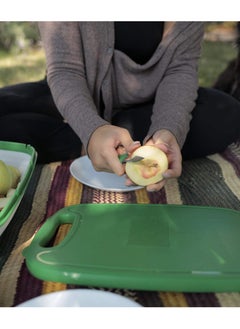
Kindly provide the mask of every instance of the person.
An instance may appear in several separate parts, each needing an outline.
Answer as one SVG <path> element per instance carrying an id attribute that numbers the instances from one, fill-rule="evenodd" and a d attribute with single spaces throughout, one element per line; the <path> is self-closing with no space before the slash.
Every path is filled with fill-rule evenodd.
<path id="1" fill-rule="evenodd" d="M 29 143 L 36 147 L 39 154 L 39 162 L 45 162 L 72 159 L 86 152 L 96 170 L 101 171 L 113 172 L 121 176 L 124 172 L 124 166 L 119 162 L 118 155 L 122 151 L 130 153 L 142 144 L 153 145 L 162 149 L 168 156 L 169 168 L 164 174 L 164 180 L 146 187 L 148 191 L 158 191 L 163 187 L 167 179 L 180 176 L 182 169 L 182 159 L 191 159 L 222 151 L 231 143 L 239 139 L 240 102 L 223 92 L 208 88 L 198 88 L 198 61 L 201 54 L 201 47 L 205 25 L 201 22 L 39 22 L 39 28 L 46 55 L 47 67 L 47 79 L 35 83 L 23 84 L 3 88 L 0 93 L 0 140 L 15 140 Z M 133 183 L 127 179 L 126 184 Z"/>
<path id="2" fill-rule="evenodd" d="M 237 52 L 236 57 L 229 62 L 227 66 L 219 75 L 213 85 L 213 88 L 223 91 L 229 94 L 235 98 L 239 101 L 240 101 L 240 22 L 236 22 L 236 33 L 235 44 Z"/>

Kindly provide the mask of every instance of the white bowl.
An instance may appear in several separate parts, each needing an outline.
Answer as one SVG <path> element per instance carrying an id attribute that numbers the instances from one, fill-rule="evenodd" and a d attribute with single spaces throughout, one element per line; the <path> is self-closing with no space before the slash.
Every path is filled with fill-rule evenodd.
<path id="1" fill-rule="evenodd" d="M 68 290 L 60 291 L 47 294 L 31 299 L 18 305 L 18 307 L 142 307 L 141 305 L 134 301 L 129 298 L 110 292 L 98 290 L 86 289 L 70 289 Z"/>

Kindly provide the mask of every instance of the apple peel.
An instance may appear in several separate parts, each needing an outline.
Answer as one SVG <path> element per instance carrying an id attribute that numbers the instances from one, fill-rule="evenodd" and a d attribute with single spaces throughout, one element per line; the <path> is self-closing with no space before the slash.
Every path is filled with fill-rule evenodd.
<path id="1" fill-rule="evenodd" d="M 145 145 L 138 148 L 131 154 L 130 159 L 136 156 L 140 156 L 144 158 L 144 159 L 137 162 L 127 162 L 125 169 L 127 176 L 136 184 L 141 186 L 145 186 L 156 183 L 162 180 L 163 178 L 162 174 L 168 169 L 168 159 L 165 153 L 157 147 Z"/>

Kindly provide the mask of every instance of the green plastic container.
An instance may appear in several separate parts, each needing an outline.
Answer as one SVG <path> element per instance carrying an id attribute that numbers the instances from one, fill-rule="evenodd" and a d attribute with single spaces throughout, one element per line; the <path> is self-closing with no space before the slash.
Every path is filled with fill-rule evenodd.
<path id="1" fill-rule="evenodd" d="M 23 252 L 27 266 L 31 273 L 38 278 L 44 280 L 97 287 L 190 292 L 240 292 L 240 212 L 228 209 L 195 206 L 136 204 L 82 204 L 67 207 L 59 211 L 47 220 L 36 234 L 32 242 Z M 58 245 L 54 246 L 50 244 L 58 229 L 62 224 L 71 224 L 71 229 Z"/>
<path id="2" fill-rule="evenodd" d="M 32 146 L 26 144 L 11 142 L 0 141 L 0 160 L 3 160 L 6 164 L 14 166 L 19 169 L 21 174 L 21 178 L 15 192 L 6 205 L 0 212 L 0 235 L 2 234 L 13 217 L 20 203 L 28 184 L 34 170 L 37 158 L 37 154 L 35 150 Z"/>

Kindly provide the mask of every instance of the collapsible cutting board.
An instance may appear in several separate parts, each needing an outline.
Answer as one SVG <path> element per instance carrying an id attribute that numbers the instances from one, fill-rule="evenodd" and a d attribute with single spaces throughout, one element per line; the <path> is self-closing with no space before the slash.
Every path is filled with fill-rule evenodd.
<path id="1" fill-rule="evenodd" d="M 195 292 L 207 292 L 240 291 L 240 212 L 228 209 L 193 206 L 171 205 L 129 204 L 81 204 L 64 208 L 48 219 L 36 234 L 31 244 L 23 251 L 28 268 L 33 275 L 43 280 L 99 287 L 170 291 Z M 64 239 L 56 246 L 49 246 L 49 242 L 53 237 L 60 226 L 67 223 L 72 224 L 70 230 Z"/>

